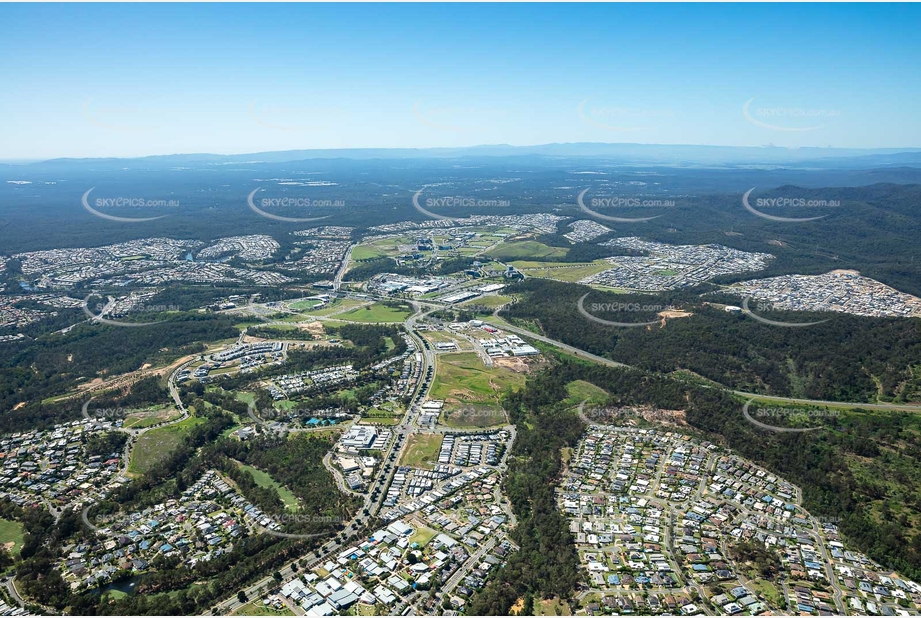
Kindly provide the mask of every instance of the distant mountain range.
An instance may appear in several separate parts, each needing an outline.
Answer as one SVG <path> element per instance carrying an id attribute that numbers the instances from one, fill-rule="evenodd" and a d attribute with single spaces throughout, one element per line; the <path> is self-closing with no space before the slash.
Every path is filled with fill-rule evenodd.
<path id="1" fill-rule="evenodd" d="M 362 160 L 385 159 L 454 159 L 523 157 L 535 159 L 592 159 L 623 165 L 660 165 L 682 167 L 765 167 L 860 168 L 921 165 L 921 148 L 854 149 L 830 148 L 737 147 L 696 145 L 663 145 L 585 142 L 581 143 L 559 143 L 529 146 L 491 145 L 456 148 L 426 148 L 310 149 L 231 155 L 203 154 L 186 154 L 164 155 L 135 158 L 65 158 L 29 163 L 8 162 L 12 165 L 33 165 L 52 167 L 89 165 L 97 169 L 111 165 L 153 168 L 184 166 L 204 166 L 249 163 L 276 163 L 315 159 L 347 159 Z"/>

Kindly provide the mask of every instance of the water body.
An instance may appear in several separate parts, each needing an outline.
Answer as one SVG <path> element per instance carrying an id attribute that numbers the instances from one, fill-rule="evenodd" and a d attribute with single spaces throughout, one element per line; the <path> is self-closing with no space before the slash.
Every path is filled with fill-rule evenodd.
<path id="1" fill-rule="evenodd" d="M 136 593 L 138 583 L 140 582 L 142 576 L 139 575 L 119 580 L 108 584 L 97 589 L 93 593 L 100 595 L 113 591 L 122 593 L 130 596 Z"/>

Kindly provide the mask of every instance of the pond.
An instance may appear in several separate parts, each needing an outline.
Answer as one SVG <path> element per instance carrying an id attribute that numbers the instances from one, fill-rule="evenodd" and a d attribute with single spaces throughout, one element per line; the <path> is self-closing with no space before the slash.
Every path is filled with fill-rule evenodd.
<path id="1" fill-rule="evenodd" d="M 141 580 L 141 576 L 134 576 L 127 578 L 121 579 L 115 582 L 110 583 L 95 590 L 94 594 L 102 595 L 107 592 L 112 592 L 119 593 L 130 596 L 136 592 L 137 586 Z"/>

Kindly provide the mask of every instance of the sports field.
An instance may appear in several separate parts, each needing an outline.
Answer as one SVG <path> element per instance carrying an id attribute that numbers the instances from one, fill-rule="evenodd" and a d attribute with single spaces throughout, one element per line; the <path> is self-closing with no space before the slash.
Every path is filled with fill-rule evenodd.
<path id="1" fill-rule="evenodd" d="M 12 555 L 18 555 L 23 545 L 24 539 L 23 527 L 21 523 L 4 519 L 0 519 L 0 545 L 6 546 Z"/>

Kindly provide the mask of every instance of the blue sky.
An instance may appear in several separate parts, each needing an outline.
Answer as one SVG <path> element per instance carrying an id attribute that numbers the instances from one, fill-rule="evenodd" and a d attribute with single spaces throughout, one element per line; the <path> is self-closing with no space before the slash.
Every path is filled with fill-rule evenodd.
<path id="1" fill-rule="evenodd" d="M 238 153 L 306 148 L 461 146 L 504 143 L 518 145 L 582 141 L 756 146 L 921 147 L 921 123 L 918 110 L 921 78 L 921 6 L 864 4 L 694 5 L 535 5 L 183 4 L 7 5 L 0 5 L 2 86 L 0 93 L 0 159 L 118 156 L 199 152 Z"/>

